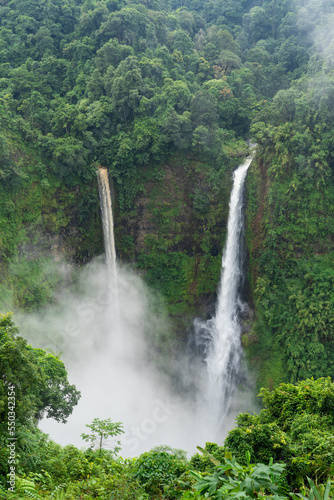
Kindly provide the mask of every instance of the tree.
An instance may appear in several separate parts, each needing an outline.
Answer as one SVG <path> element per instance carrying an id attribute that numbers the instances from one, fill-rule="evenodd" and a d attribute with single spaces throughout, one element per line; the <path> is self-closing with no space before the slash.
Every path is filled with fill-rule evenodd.
<path id="1" fill-rule="evenodd" d="M 264 39 L 270 36 L 271 32 L 271 26 L 267 16 L 264 8 L 257 6 L 251 8 L 249 12 L 243 16 L 243 25 L 246 32 L 248 32 L 251 43 L 255 43 L 261 39 Z"/>
<path id="2" fill-rule="evenodd" d="M 138 64 L 138 58 L 130 56 L 120 63 L 116 71 L 111 75 L 108 70 L 105 80 L 105 83 L 108 95 L 110 96 L 115 109 L 118 111 L 120 120 L 124 119 L 126 126 L 128 126 L 128 122 L 132 119 L 135 108 L 137 108 L 144 91 L 144 88 L 141 71 Z"/>
<path id="3" fill-rule="evenodd" d="M 105 72 L 110 65 L 117 67 L 120 62 L 128 57 L 133 55 L 133 48 L 127 45 L 120 44 L 117 39 L 111 39 L 100 48 L 97 52 L 96 64 L 97 68 Z"/>
<path id="4" fill-rule="evenodd" d="M 306 49 L 298 45 L 298 42 L 295 36 L 291 36 L 282 43 L 279 48 L 276 55 L 278 63 L 282 64 L 286 71 L 294 71 L 299 67 L 303 67 L 308 61 L 309 55 Z"/>
<path id="5" fill-rule="evenodd" d="M 0 484 L 5 476 L 2 471 L 8 471 L 8 436 L 15 437 L 17 453 L 20 457 L 20 467 L 27 467 L 31 469 L 40 458 L 36 458 L 36 452 L 43 441 L 42 432 L 35 428 L 36 423 L 45 416 L 65 423 L 79 399 L 80 393 L 74 386 L 69 384 L 64 364 L 58 357 L 41 349 L 35 349 L 27 344 L 26 340 L 18 335 L 19 331 L 12 321 L 11 315 L 0 315 L 0 472 Z M 8 425 L 9 421 L 13 425 Z"/>
<path id="6" fill-rule="evenodd" d="M 199 152 L 205 151 L 205 150 L 209 149 L 212 141 L 212 135 L 211 131 L 207 127 L 203 125 L 199 125 L 194 131 L 193 134 L 192 145 L 195 149 L 197 145 L 198 147 Z"/>
<path id="7" fill-rule="evenodd" d="M 217 49 L 219 51 L 223 50 L 227 50 L 238 54 L 240 50 L 238 43 L 234 39 L 231 33 L 228 31 L 216 26 L 211 26 L 208 30 L 206 40 L 208 44 L 210 43 L 214 45 Z"/>
<path id="8" fill-rule="evenodd" d="M 264 408 L 259 415 L 241 414 L 236 418 L 238 426 L 229 433 L 225 443 L 236 455 L 238 460 L 242 460 L 246 451 L 250 453 L 252 460 L 267 461 L 271 458 L 277 461 L 284 461 L 287 465 L 287 473 L 293 486 L 300 486 L 307 475 L 316 480 L 326 480 L 330 477 L 334 458 L 334 384 L 329 377 L 316 380 L 310 379 L 302 381 L 295 385 L 291 384 L 281 384 L 272 391 L 261 389 L 260 394 L 263 402 Z"/>
<path id="9" fill-rule="evenodd" d="M 98 3 L 96 8 L 87 12 L 83 12 L 80 18 L 79 30 L 81 34 L 90 36 L 93 35 L 96 30 L 98 30 L 102 23 L 107 21 L 109 13 L 108 9 L 107 9 L 106 5 L 102 3 Z"/>
<path id="10" fill-rule="evenodd" d="M 229 74 L 232 70 L 240 67 L 241 65 L 241 60 L 234 52 L 227 50 L 222 50 L 216 61 L 221 68 L 221 73 L 222 75 Z"/>
<path id="11" fill-rule="evenodd" d="M 32 40 L 34 43 L 34 49 L 32 53 L 36 59 L 41 58 L 46 51 L 53 52 L 54 50 L 54 44 L 51 31 L 45 26 L 41 26 L 35 35 L 32 36 Z"/>
<path id="12" fill-rule="evenodd" d="M 180 113 L 188 109 L 192 96 L 186 83 L 180 80 L 173 81 L 173 80 L 169 78 L 165 80 L 164 85 L 162 89 L 162 97 L 166 102 L 168 110 L 172 105 L 176 111 L 176 112 Z"/>
<path id="13" fill-rule="evenodd" d="M 124 433 L 123 428 L 123 424 L 120 422 L 113 423 L 110 418 L 102 420 L 96 417 L 91 424 L 86 424 L 86 426 L 93 431 L 89 434 L 82 433 L 81 435 L 82 439 L 90 443 L 91 447 L 95 445 L 98 447 L 100 454 L 102 453 L 102 449 L 106 442 L 109 438 L 117 436 Z M 115 456 L 121 448 L 118 445 L 120 445 L 120 441 L 116 441 L 116 445 L 112 448 L 112 452 Z"/>
<path id="14" fill-rule="evenodd" d="M 193 36 L 195 27 L 194 18 L 192 13 L 186 10 L 182 10 L 178 9 L 176 12 L 179 22 L 180 27 L 185 31 L 191 36 Z"/>
<path id="15" fill-rule="evenodd" d="M 203 125 L 207 127 L 212 127 L 216 123 L 218 119 L 217 110 L 217 100 L 209 92 L 205 91 L 198 91 L 194 97 L 191 103 L 191 112 L 192 120 L 194 124 L 194 128 L 198 127 L 199 125 Z"/>
<path id="16" fill-rule="evenodd" d="M 0 315 L 0 422 L 7 422 L 6 416 L 8 407 L 7 387 L 11 386 L 15 387 L 16 418 L 23 426 L 39 420 L 45 415 L 50 418 L 54 418 L 58 421 L 65 422 L 80 398 L 80 392 L 76 390 L 75 386 L 69 384 L 65 367 L 59 357 L 40 349 L 36 349 L 28 345 L 26 340 L 18 335 L 19 330 L 14 324 L 10 315 Z"/>
<path id="17" fill-rule="evenodd" d="M 144 453 L 137 458 L 134 463 L 134 475 L 145 490 L 150 499 L 167 498 L 172 500 L 180 497 L 180 486 L 187 484 L 181 479 L 186 477 L 189 466 L 186 458 L 186 454 L 183 450 L 175 449 L 165 446 L 157 446 L 150 451 Z"/>
<path id="18" fill-rule="evenodd" d="M 112 38 L 117 38 L 119 42 L 123 41 L 129 45 L 136 43 L 140 36 L 145 36 L 146 24 L 146 16 L 140 10 L 141 5 L 138 8 L 132 7 L 125 7 L 119 11 L 111 14 L 108 18 L 106 22 L 102 23 L 98 31 L 97 29 L 96 35 L 98 40 L 102 45 L 107 42 Z"/>
<path id="19" fill-rule="evenodd" d="M 190 55 L 192 53 L 194 46 L 193 42 L 186 32 L 180 29 L 179 29 L 170 33 L 168 39 L 169 37 L 169 42 L 170 46 L 173 50 L 177 50 L 181 52 L 184 56 L 186 54 Z"/>

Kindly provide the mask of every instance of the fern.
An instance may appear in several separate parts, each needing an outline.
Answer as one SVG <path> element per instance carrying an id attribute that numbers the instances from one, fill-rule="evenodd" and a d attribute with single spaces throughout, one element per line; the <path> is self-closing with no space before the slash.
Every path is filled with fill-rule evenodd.
<path id="1" fill-rule="evenodd" d="M 54 499 L 55 500 L 61 500 L 63 497 L 65 492 L 61 491 L 66 485 L 67 484 L 63 483 L 58 485 L 57 486 L 52 492 L 50 498 L 50 500 Z"/>
<path id="2" fill-rule="evenodd" d="M 23 500 L 25 498 L 35 500 L 42 500 L 42 498 L 37 491 L 35 483 L 33 481 L 26 479 L 21 478 L 18 480 L 17 489 L 20 494 L 20 496 Z"/>
<path id="3" fill-rule="evenodd" d="M 43 497 L 38 492 L 35 482 L 31 480 L 21 478 L 17 478 L 17 491 L 20 495 L 20 500 L 43 500 Z M 63 489 L 67 484 L 63 483 L 56 486 L 53 490 L 48 497 L 49 500 L 62 500 L 64 497 L 64 493 Z"/>

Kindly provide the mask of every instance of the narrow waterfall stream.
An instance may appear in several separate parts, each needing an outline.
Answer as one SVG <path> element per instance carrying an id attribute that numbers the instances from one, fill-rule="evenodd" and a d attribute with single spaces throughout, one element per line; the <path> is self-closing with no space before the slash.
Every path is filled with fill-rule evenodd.
<path id="1" fill-rule="evenodd" d="M 116 253 L 112 207 L 112 203 L 108 175 L 108 170 L 104 167 L 99 167 L 97 172 L 100 202 L 102 217 L 102 221 L 106 262 L 108 273 L 108 285 L 106 293 L 106 301 L 110 306 L 109 314 L 113 310 L 110 320 L 106 315 L 106 323 L 105 330 L 108 335 L 103 335 L 102 340 L 105 349 L 111 343 L 120 356 L 124 348 L 121 332 L 122 331 L 119 301 L 119 278 L 117 272 Z"/>
<path id="2" fill-rule="evenodd" d="M 99 167 L 97 173 L 98 177 L 99 193 L 101 206 L 105 253 L 106 255 L 106 262 L 113 275 L 116 276 L 116 254 L 113 219 L 112 208 L 112 202 L 110 193 L 110 189 L 108 177 L 108 170 L 104 167 Z"/>
<path id="3" fill-rule="evenodd" d="M 204 343 L 206 352 L 205 361 L 207 368 L 207 379 L 204 397 L 208 414 L 209 427 L 218 434 L 224 419 L 230 409 L 231 401 L 240 377 L 241 369 L 242 348 L 240 339 L 241 327 L 239 315 L 242 304 L 240 298 L 240 289 L 244 272 L 243 265 L 242 240 L 244 233 L 243 192 L 247 171 L 252 161 L 251 155 L 235 171 L 233 176 L 234 180 L 230 198 L 227 231 L 227 238 L 222 260 L 222 270 L 215 316 L 206 322 L 196 320 L 195 325 L 196 335 L 200 343 Z"/>

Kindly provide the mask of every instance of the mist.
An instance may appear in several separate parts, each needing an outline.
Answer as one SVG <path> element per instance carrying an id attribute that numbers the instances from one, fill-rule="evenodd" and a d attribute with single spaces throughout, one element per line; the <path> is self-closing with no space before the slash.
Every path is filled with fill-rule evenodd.
<path id="1" fill-rule="evenodd" d="M 86 425 L 96 417 L 101 419 L 110 418 L 114 422 L 122 422 L 125 433 L 119 437 L 121 444 L 121 457 L 136 456 L 158 445 L 164 445 L 185 450 L 190 454 L 196 452 L 196 445 L 204 446 L 206 441 L 216 441 L 221 445 L 228 431 L 234 426 L 236 413 L 251 407 L 249 391 L 235 398 L 223 429 L 219 436 L 211 427 L 203 393 L 205 385 L 206 368 L 199 358 L 191 357 L 184 346 L 175 357 L 159 355 L 159 350 L 170 351 L 170 326 L 163 308 L 163 301 L 144 284 L 143 280 L 132 271 L 117 265 L 117 281 L 109 274 L 107 266 L 98 258 L 82 270 L 75 290 L 63 290 L 52 306 L 33 314 L 17 314 L 16 319 L 22 334 L 33 346 L 45 349 L 59 355 L 65 364 L 70 383 L 75 384 L 82 396 L 66 424 L 59 423 L 51 419 L 42 420 L 39 427 L 61 445 L 72 444 L 80 448 L 87 445 L 81 440 L 80 434 L 87 431 Z"/>
<path id="2" fill-rule="evenodd" d="M 334 34 L 334 16 L 331 5 L 324 1 L 316 2 L 312 0 L 304 0 L 298 10 L 298 17 L 297 26 L 299 30 L 307 35 L 310 43 L 313 44 L 312 53 L 323 56 L 326 63 L 325 68 L 329 69 L 333 68 Z"/>

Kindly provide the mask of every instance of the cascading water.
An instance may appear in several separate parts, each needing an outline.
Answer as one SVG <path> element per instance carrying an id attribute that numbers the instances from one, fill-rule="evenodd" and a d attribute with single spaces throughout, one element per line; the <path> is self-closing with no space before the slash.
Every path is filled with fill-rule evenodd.
<path id="1" fill-rule="evenodd" d="M 114 276 L 116 276 L 116 254 L 114 232 L 111 197 L 108 176 L 108 170 L 104 167 L 99 167 L 97 173 L 98 177 L 99 193 L 101 206 L 103 230 L 106 261 L 108 267 Z"/>
<path id="2" fill-rule="evenodd" d="M 97 172 L 98 178 L 99 193 L 102 216 L 102 221 L 106 261 L 108 272 L 108 284 L 104 303 L 109 304 L 109 310 L 104 319 L 106 322 L 105 329 L 106 335 L 103 335 L 101 348 L 105 349 L 112 343 L 113 349 L 117 351 L 120 355 L 124 347 L 121 334 L 122 331 L 119 305 L 119 281 L 117 273 L 115 240 L 111 197 L 108 176 L 108 170 L 104 167 L 99 167 Z"/>
<path id="3" fill-rule="evenodd" d="M 231 400 L 240 376 L 241 368 L 242 349 L 240 340 L 241 328 L 239 314 L 241 305 L 240 296 L 240 287 L 243 276 L 243 263 L 242 240 L 244 228 L 243 201 L 243 190 L 247 172 L 252 160 L 252 155 L 235 170 L 233 186 L 230 199 L 227 232 L 227 239 L 222 261 L 222 271 L 215 317 L 205 322 L 195 321 L 195 327 L 196 335 L 200 343 L 205 344 L 206 354 L 205 360 L 207 368 L 207 379 L 205 393 L 206 404 L 210 421 L 209 425 L 216 436 L 231 405 Z"/>

